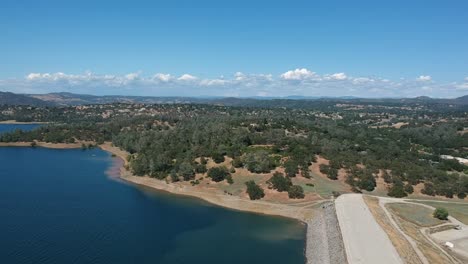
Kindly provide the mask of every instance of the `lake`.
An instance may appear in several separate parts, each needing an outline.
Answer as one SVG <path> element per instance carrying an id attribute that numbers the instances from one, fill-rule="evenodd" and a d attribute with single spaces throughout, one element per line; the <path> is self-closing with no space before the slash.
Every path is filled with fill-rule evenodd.
<path id="1" fill-rule="evenodd" d="M 42 125 L 40 124 L 0 124 L 0 134 L 6 132 L 15 131 L 13 130 L 20 129 L 24 131 L 28 131 L 36 128 Z"/>
<path id="2" fill-rule="evenodd" d="M 40 148 L 0 147 L 0 263 L 196 263 L 304 263 L 305 226 L 295 220 L 240 212 L 214 206 L 195 198 L 179 196 L 130 185 L 109 177 L 106 173 L 114 162 L 110 154 L 98 149 L 90 150 L 62 150 Z"/>

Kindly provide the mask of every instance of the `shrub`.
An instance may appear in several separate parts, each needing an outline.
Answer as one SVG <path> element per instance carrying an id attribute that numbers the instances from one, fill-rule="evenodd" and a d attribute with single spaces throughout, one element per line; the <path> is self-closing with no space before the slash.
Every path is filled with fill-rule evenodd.
<path id="1" fill-rule="evenodd" d="M 298 168 L 298 164 L 292 160 L 290 159 L 284 163 L 285 171 L 286 175 L 289 177 L 295 177 L 298 172 L 299 172 Z"/>
<path id="2" fill-rule="evenodd" d="M 461 192 L 457 194 L 458 198 L 461 199 L 465 199 L 467 195 L 465 194 L 467 193 Z"/>
<path id="3" fill-rule="evenodd" d="M 246 167 L 250 172 L 257 173 L 267 173 L 269 172 L 276 167 L 275 160 L 265 151 L 258 151 L 254 152 L 251 152 L 246 154 L 244 160 Z"/>
<path id="4" fill-rule="evenodd" d="M 407 183 L 404 188 L 405 192 L 409 194 L 411 194 L 415 191 L 414 190 L 413 186 L 409 183 Z"/>
<path id="5" fill-rule="evenodd" d="M 187 162 L 183 162 L 179 167 L 179 175 L 182 176 L 185 181 L 187 181 L 191 180 L 195 178 L 195 175 L 194 170 L 191 164 Z"/>
<path id="6" fill-rule="evenodd" d="M 212 158 L 215 163 L 221 163 L 225 161 L 225 158 L 223 154 L 218 152 L 217 152 L 213 154 Z"/>
<path id="7" fill-rule="evenodd" d="M 442 220 L 447 220 L 448 218 L 449 213 L 448 212 L 445 208 L 436 208 L 433 214 L 434 217 L 439 219 Z"/>
<path id="8" fill-rule="evenodd" d="M 288 191 L 288 197 L 292 199 L 301 199 L 305 197 L 304 192 L 302 187 L 298 185 L 294 185 L 290 187 Z"/>
<path id="9" fill-rule="evenodd" d="M 227 175 L 229 176 L 226 176 L 226 179 L 229 184 L 233 184 L 234 183 L 233 179 L 231 175 Z"/>
<path id="10" fill-rule="evenodd" d="M 247 192 L 251 200 L 257 200 L 263 198 L 265 195 L 263 189 L 252 180 L 245 183 L 247 187 Z"/>
<path id="11" fill-rule="evenodd" d="M 331 166 L 325 164 L 321 164 L 320 167 L 320 172 L 323 172 L 321 173 L 326 174 L 329 179 L 336 180 L 338 179 L 338 170 L 336 168 L 330 167 Z"/>
<path id="12" fill-rule="evenodd" d="M 232 164 L 234 168 L 240 168 L 244 166 L 244 165 L 240 157 L 237 157 L 233 159 Z"/>
<path id="13" fill-rule="evenodd" d="M 278 172 L 275 172 L 273 175 L 267 182 L 272 185 L 273 189 L 275 189 L 279 192 L 288 191 L 289 189 L 292 185 L 292 183 L 289 177 L 285 177 L 282 173 Z"/>
<path id="14" fill-rule="evenodd" d="M 392 186 L 392 187 L 389 188 L 388 196 L 399 198 L 405 197 L 407 196 L 407 192 L 406 194 L 405 189 L 401 180 L 396 180 Z"/>
<path id="15" fill-rule="evenodd" d="M 201 164 L 197 164 L 195 167 L 196 174 L 197 173 L 205 173 L 207 172 L 207 168 L 205 163 L 204 165 L 203 163 Z"/>
<path id="16" fill-rule="evenodd" d="M 208 170 L 208 177 L 210 177 L 213 181 L 218 182 L 223 181 L 230 174 L 228 170 L 225 166 L 221 166 L 219 167 L 214 167 Z"/>

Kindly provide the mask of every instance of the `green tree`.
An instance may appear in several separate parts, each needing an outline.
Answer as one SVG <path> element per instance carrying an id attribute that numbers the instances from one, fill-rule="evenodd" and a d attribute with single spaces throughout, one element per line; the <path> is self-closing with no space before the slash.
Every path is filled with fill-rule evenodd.
<path id="1" fill-rule="evenodd" d="M 206 173 L 207 171 L 207 169 L 206 164 L 200 163 L 202 164 L 196 164 L 195 169 L 196 173 Z"/>
<path id="2" fill-rule="evenodd" d="M 225 161 L 225 158 L 223 154 L 219 152 L 215 152 L 214 154 L 213 152 L 212 158 L 215 163 L 221 163 Z"/>
<path id="3" fill-rule="evenodd" d="M 288 190 L 288 197 L 292 199 L 303 199 L 305 197 L 304 192 L 302 187 L 298 185 L 292 185 Z"/>
<path id="4" fill-rule="evenodd" d="M 218 167 L 214 167 L 209 169 L 207 174 L 213 181 L 218 182 L 225 180 L 230 174 L 228 170 L 225 166 L 222 166 Z"/>
<path id="5" fill-rule="evenodd" d="M 244 162 L 247 168 L 250 172 L 257 173 L 267 173 L 274 169 L 276 165 L 274 161 L 266 151 L 260 150 L 262 151 L 257 151 L 248 153 L 245 155 Z"/>
<path id="6" fill-rule="evenodd" d="M 187 181 L 191 180 L 195 178 L 195 175 L 193 167 L 190 163 L 186 162 L 183 162 L 179 167 L 179 175 L 182 176 L 185 181 Z"/>
<path id="7" fill-rule="evenodd" d="M 273 189 L 275 189 L 279 192 L 288 191 L 289 189 L 292 185 L 291 179 L 289 177 L 285 177 L 282 173 L 278 172 L 275 172 L 273 175 L 267 182 L 272 185 Z"/>
<path id="8" fill-rule="evenodd" d="M 257 200 L 262 198 L 265 196 L 264 191 L 263 189 L 252 180 L 245 183 L 247 187 L 247 192 L 251 200 Z"/>
<path id="9" fill-rule="evenodd" d="M 233 167 L 238 168 L 240 168 L 244 166 L 244 165 L 241 158 L 239 157 L 237 157 L 233 159 L 232 163 Z"/>
<path id="10" fill-rule="evenodd" d="M 295 177 L 298 172 L 299 172 L 298 168 L 298 164 L 294 161 L 290 159 L 284 163 L 285 171 L 286 175 L 289 177 Z"/>
<path id="11" fill-rule="evenodd" d="M 442 208 L 436 208 L 433 214 L 434 217 L 439 219 L 442 220 L 447 220 L 449 215 L 449 214 L 447 210 L 448 209 Z"/>

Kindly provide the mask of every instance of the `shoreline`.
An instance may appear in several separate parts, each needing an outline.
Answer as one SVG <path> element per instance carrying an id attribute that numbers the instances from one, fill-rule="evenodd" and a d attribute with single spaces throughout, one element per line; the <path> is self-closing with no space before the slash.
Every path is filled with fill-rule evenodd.
<path id="1" fill-rule="evenodd" d="M 304 204 L 300 202 L 296 204 L 282 204 L 256 200 L 254 201 L 244 198 L 227 195 L 220 191 L 212 192 L 205 192 L 192 190 L 191 186 L 187 185 L 170 183 L 145 176 L 136 176 L 126 169 L 129 164 L 127 160 L 129 153 L 113 146 L 111 142 L 107 142 L 97 146 L 102 150 L 108 152 L 116 159 L 106 173 L 115 180 L 122 181 L 128 184 L 150 188 L 159 191 L 167 192 L 176 195 L 191 196 L 217 206 L 232 210 L 278 217 L 285 217 L 296 221 L 305 227 L 304 242 L 304 251 L 305 263 L 311 263 L 314 258 L 312 254 L 311 246 L 316 243 L 311 235 L 315 229 L 311 224 L 317 216 L 315 207 L 330 200 L 320 200 Z M 80 149 L 82 143 L 88 144 L 93 142 L 78 142 L 70 144 L 64 143 L 58 143 L 36 142 L 36 147 L 41 147 L 55 149 Z M 12 142 L 8 143 L 0 142 L 0 147 L 32 147 L 30 142 Z"/>
<path id="2" fill-rule="evenodd" d="M 220 192 L 205 192 L 194 190 L 189 186 L 178 183 L 167 183 L 164 181 L 155 179 L 145 176 L 136 176 L 124 168 L 128 165 L 127 158 L 128 154 L 127 152 L 120 149 L 121 148 L 111 146 L 108 142 L 98 146 L 103 150 L 112 154 L 121 159 L 124 162 L 120 168 L 119 178 L 133 184 L 152 188 L 161 191 L 163 191 L 178 195 L 190 196 L 198 198 L 215 205 L 239 211 L 276 216 L 287 217 L 301 222 L 307 224 L 308 220 L 312 217 L 313 213 L 311 209 L 304 210 L 304 207 L 292 205 L 275 203 L 256 200 L 254 201 L 235 196 L 231 196 Z M 327 200 L 322 200 L 312 203 L 315 204 L 320 203 Z M 309 204 L 308 207 L 312 205 L 313 204 Z"/>
<path id="3" fill-rule="evenodd" d="M 192 190 L 191 186 L 180 183 L 167 183 L 164 181 L 155 179 L 145 176 L 135 176 L 125 168 L 128 164 L 127 157 L 130 154 L 117 147 L 112 146 L 110 142 L 105 143 L 97 146 L 102 150 L 111 154 L 123 161 L 120 167 L 118 178 L 130 183 L 147 187 L 161 191 L 169 192 L 173 194 L 196 197 L 212 204 L 223 207 L 235 210 L 261 214 L 291 218 L 306 224 L 314 214 L 310 207 L 328 200 L 321 200 L 309 203 L 304 206 L 300 201 L 297 205 L 291 204 L 285 204 L 275 203 L 257 200 L 251 200 L 239 197 L 227 195 L 220 191 L 212 192 L 207 192 Z M 58 143 L 36 142 L 35 147 L 41 147 L 55 149 L 78 149 L 82 147 L 82 144 L 89 144 L 95 142 Z M 0 142 L 0 147 L 32 147 L 31 142 Z"/>

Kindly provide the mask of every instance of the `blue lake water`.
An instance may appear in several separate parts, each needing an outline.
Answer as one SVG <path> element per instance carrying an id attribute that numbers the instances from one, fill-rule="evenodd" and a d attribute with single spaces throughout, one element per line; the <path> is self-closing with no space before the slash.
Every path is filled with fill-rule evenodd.
<path id="1" fill-rule="evenodd" d="M 32 130 L 42 125 L 38 124 L 0 124 L 0 134 L 6 132 L 15 131 L 13 130 L 20 129 L 26 131 Z"/>
<path id="2" fill-rule="evenodd" d="M 105 172 L 113 165 L 113 158 L 107 153 L 98 149 L 85 151 L 79 150 L 60 150 L 40 148 L 0 147 L 0 263 L 206 263 L 304 263 L 305 226 L 294 220 L 239 212 L 210 205 L 198 199 L 168 194 L 126 184 L 110 178 Z"/>

